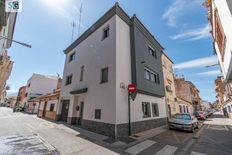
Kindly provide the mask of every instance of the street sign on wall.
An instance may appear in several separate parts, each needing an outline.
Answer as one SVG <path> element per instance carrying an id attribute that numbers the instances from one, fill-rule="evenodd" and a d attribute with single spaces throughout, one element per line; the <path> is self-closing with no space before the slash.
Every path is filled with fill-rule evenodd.
<path id="1" fill-rule="evenodd" d="M 137 86 L 133 84 L 129 84 L 131 85 L 128 85 L 128 92 L 131 93 L 132 93 L 136 92 L 137 88 Z"/>

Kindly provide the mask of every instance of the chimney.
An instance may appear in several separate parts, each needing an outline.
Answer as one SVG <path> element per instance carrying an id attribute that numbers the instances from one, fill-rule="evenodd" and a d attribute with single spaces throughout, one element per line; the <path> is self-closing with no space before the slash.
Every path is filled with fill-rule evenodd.
<path id="1" fill-rule="evenodd" d="M 62 80 L 61 78 L 58 78 L 57 85 L 57 89 L 61 88 Z"/>

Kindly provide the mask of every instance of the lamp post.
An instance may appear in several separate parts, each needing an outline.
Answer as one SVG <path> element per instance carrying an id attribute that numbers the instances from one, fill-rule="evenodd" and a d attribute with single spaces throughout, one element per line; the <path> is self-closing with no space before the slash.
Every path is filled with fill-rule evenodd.
<path id="1" fill-rule="evenodd" d="M 0 40 L 3 39 L 5 39 L 16 43 L 26 47 L 29 48 L 33 47 L 32 46 L 28 44 L 22 42 L 16 41 L 12 39 L 10 39 L 4 36 L 0 36 Z"/>

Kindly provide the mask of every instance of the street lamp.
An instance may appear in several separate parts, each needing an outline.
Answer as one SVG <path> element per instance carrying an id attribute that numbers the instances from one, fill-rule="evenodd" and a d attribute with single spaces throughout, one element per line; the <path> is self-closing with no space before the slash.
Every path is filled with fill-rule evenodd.
<path id="1" fill-rule="evenodd" d="M 0 40 L 3 39 L 10 40 L 11 41 L 19 44 L 26 47 L 31 48 L 32 46 L 28 44 L 17 41 L 16 41 L 12 39 L 10 39 L 4 36 L 0 36 Z"/>

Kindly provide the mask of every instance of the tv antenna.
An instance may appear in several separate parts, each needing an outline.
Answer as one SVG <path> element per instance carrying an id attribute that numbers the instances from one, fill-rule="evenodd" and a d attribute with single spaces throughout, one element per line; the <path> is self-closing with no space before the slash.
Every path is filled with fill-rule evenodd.
<path id="1" fill-rule="evenodd" d="M 76 25 L 76 24 L 73 20 L 72 25 L 72 35 L 71 42 L 73 42 L 75 29 Z"/>
<path id="2" fill-rule="evenodd" d="M 81 22 L 82 8 L 82 2 L 79 10 L 79 21 L 78 34 L 78 38 L 80 36 L 80 32 Z"/>

